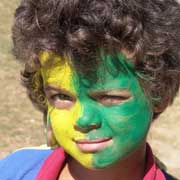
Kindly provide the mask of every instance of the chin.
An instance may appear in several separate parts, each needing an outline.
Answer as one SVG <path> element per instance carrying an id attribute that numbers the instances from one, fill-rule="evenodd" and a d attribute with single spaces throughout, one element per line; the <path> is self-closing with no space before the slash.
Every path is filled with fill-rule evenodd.
<path id="1" fill-rule="evenodd" d="M 89 165 L 88 161 L 87 163 L 83 162 L 84 163 L 79 162 L 82 166 L 88 169 L 93 170 L 102 170 L 110 167 L 117 163 L 119 159 L 117 159 L 113 161 L 110 161 L 106 162 L 108 161 L 105 162 L 103 158 L 102 161 L 95 161 L 91 163 L 93 164 Z"/>

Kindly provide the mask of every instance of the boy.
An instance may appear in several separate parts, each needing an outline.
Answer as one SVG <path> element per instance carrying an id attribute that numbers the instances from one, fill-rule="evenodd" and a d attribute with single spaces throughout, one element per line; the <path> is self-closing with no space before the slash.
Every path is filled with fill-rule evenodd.
<path id="1" fill-rule="evenodd" d="M 151 0 L 147 1 L 139 0 L 72 0 L 65 1 L 58 0 L 23 0 L 16 12 L 13 30 L 14 53 L 18 59 L 24 60 L 25 66 L 22 76 L 24 84 L 27 88 L 30 99 L 44 114 L 47 127 L 48 144 L 54 148 L 50 149 L 27 149 L 18 151 L 0 161 L 0 179 L 29 179 L 46 180 L 64 179 L 69 180 L 73 179 L 82 180 L 157 180 L 174 179 L 156 165 L 150 147 L 146 142 L 146 138 L 151 122 L 171 104 L 178 90 L 180 81 L 180 6 L 175 0 Z"/>

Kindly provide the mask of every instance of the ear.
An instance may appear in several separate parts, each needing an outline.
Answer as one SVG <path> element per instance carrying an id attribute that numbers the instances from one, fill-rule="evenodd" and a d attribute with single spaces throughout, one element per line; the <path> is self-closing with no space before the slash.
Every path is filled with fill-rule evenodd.
<path id="1" fill-rule="evenodd" d="M 155 114 L 159 114 L 164 111 L 165 108 L 163 107 L 154 107 L 154 112 Z"/>
<path id="2" fill-rule="evenodd" d="M 160 114 L 166 109 L 167 105 L 168 104 L 162 104 L 164 105 L 160 104 L 156 104 L 158 105 L 154 105 L 153 110 L 153 120 L 154 120 L 159 117 Z"/>
<path id="3" fill-rule="evenodd" d="M 153 106 L 154 113 L 158 113 L 159 114 L 163 112 L 167 107 L 170 103 L 168 100 L 165 102 L 164 101 L 160 103 L 154 104 L 154 108 Z"/>
<path id="4" fill-rule="evenodd" d="M 54 135 L 52 127 L 50 121 L 47 123 L 46 131 L 47 145 L 53 148 L 57 148 L 59 145 Z"/>

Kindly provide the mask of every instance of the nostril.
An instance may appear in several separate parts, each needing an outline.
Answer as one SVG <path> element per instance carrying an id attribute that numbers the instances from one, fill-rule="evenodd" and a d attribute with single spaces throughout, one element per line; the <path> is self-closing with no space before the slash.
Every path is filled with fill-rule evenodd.
<path id="1" fill-rule="evenodd" d="M 89 127 L 92 131 L 92 129 L 96 129 L 100 128 L 101 125 L 96 123 L 93 123 L 89 125 Z"/>
<path id="2" fill-rule="evenodd" d="M 96 129 L 100 128 L 101 125 L 99 124 L 93 123 L 89 125 L 84 127 L 78 125 L 74 125 L 74 129 L 81 132 L 86 133 L 94 129 Z"/>

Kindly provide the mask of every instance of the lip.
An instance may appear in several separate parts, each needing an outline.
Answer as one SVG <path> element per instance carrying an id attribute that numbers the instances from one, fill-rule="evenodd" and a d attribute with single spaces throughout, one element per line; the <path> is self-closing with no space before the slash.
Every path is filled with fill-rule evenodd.
<path id="1" fill-rule="evenodd" d="M 77 140 L 74 141 L 76 144 L 79 150 L 83 152 L 90 153 L 96 152 L 101 150 L 108 146 L 112 143 L 112 138 L 99 138 L 91 140 L 87 139 Z"/>

